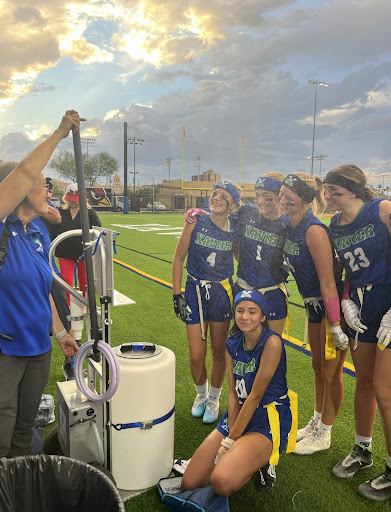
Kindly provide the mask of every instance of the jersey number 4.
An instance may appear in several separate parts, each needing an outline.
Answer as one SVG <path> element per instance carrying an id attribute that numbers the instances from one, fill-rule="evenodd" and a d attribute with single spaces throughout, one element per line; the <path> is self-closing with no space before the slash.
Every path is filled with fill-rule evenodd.
<path id="1" fill-rule="evenodd" d="M 206 260 L 211 267 L 213 267 L 215 266 L 215 262 L 217 253 L 216 252 L 212 252 L 206 259 Z"/>
<path id="2" fill-rule="evenodd" d="M 346 252 L 343 257 L 347 260 L 350 267 L 353 272 L 359 270 L 361 266 L 362 267 L 367 267 L 371 264 L 370 263 L 361 247 L 357 247 L 353 252 Z"/>

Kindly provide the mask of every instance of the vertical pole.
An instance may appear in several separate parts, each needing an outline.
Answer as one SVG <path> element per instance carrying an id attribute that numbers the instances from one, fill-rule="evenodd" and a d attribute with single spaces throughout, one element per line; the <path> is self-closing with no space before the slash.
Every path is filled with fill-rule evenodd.
<path id="1" fill-rule="evenodd" d="M 184 148 L 185 130 L 183 126 L 182 148 L 182 188 L 183 190 L 184 180 Z"/>
<path id="2" fill-rule="evenodd" d="M 243 150 L 243 146 L 244 138 L 242 133 L 241 147 L 240 160 L 240 178 L 239 182 L 240 186 L 242 182 L 242 164 Z"/>
<path id="3" fill-rule="evenodd" d="M 311 175 L 313 175 L 314 157 L 314 153 L 315 133 L 315 129 L 316 111 L 317 91 L 318 84 L 315 84 L 315 96 L 314 111 L 313 130 L 312 152 L 311 163 Z"/>
<path id="4" fill-rule="evenodd" d="M 128 145 L 127 136 L 127 122 L 124 122 L 124 205 L 123 214 L 128 214 L 129 212 L 129 201 L 128 194 L 127 171 L 128 167 L 127 160 L 127 143 Z"/>
<path id="5" fill-rule="evenodd" d="M 95 288 L 92 261 L 92 251 L 86 249 L 90 248 L 89 223 L 84 175 L 83 163 L 80 136 L 80 130 L 73 134 L 73 141 L 78 189 L 81 224 L 82 233 L 83 249 L 85 256 L 85 262 L 87 279 L 89 312 L 91 328 L 91 339 L 96 340 L 99 334 L 98 327 L 96 305 Z"/>
<path id="6" fill-rule="evenodd" d="M 134 145 L 133 143 L 134 151 L 134 165 L 133 188 L 133 192 L 135 195 L 136 189 L 136 179 L 135 162 L 135 151 L 136 141 L 134 136 Z"/>
<path id="7" fill-rule="evenodd" d="M 152 178 L 152 211 L 154 214 L 154 208 L 155 210 L 154 205 L 155 200 L 154 183 L 154 178 Z"/>

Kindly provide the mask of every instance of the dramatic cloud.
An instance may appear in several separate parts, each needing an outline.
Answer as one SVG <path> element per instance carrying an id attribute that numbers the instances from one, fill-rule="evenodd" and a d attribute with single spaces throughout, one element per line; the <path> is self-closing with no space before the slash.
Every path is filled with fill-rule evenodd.
<path id="1" fill-rule="evenodd" d="M 183 168 L 187 178 L 195 172 L 194 162 L 199 156 L 204 170 L 211 168 L 237 180 L 242 162 L 243 179 L 250 180 L 269 170 L 291 171 L 300 168 L 309 169 L 313 135 L 314 89 L 307 80 L 324 80 L 329 88 L 318 88 L 315 153 L 328 155 L 322 170 L 346 160 L 355 162 L 375 175 L 386 171 L 391 155 L 388 134 L 391 127 L 391 53 L 388 34 L 391 5 L 388 0 L 229 0 L 166 0 L 76 0 L 72 3 L 57 1 L 0 0 L 0 44 L 4 49 L 0 74 L 0 134 L 13 133 L 0 140 L 0 160 L 29 148 L 30 139 L 37 139 L 54 129 L 64 109 L 74 106 L 88 119 L 82 128 L 82 135 L 96 137 L 96 144 L 90 151 L 110 151 L 122 164 L 124 122 L 128 123 L 128 135 L 145 138 L 144 146 L 136 149 L 138 179 L 144 182 L 166 174 L 165 158 L 172 157 L 171 176 L 182 176 L 182 126 L 186 128 Z M 71 138 L 61 144 L 71 148 Z"/>

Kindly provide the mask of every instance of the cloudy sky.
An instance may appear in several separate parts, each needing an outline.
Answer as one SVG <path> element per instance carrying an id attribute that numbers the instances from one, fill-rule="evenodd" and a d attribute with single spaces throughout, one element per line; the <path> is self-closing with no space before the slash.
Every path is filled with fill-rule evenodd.
<path id="1" fill-rule="evenodd" d="M 389 31 L 391 0 L 165 0 L 72 0 L 0 0 L 0 39 L 1 55 L 0 78 L 0 160 L 18 160 L 55 128 L 66 109 L 75 108 L 87 121 L 83 123 L 82 136 L 96 137 L 96 144 L 88 148 L 90 154 L 105 150 L 117 158 L 123 173 L 124 122 L 128 122 L 128 137 L 144 138 L 144 144 L 136 147 L 137 183 L 144 184 L 168 178 L 167 157 L 171 158 L 170 179 L 182 177 L 182 135 L 184 126 L 184 179 L 198 173 L 198 162 L 201 172 L 212 169 L 226 178 L 240 180 L 250 182 L 271 169 L 286 174 L 300 169 L 311 170 L 315 86 L 308 84 L 309 79 L 327 82 L 328 87 L 317 87 L 315 156 L 328 155 L 314 163 L 314 172 L 325 171 L 343 162 L 354 162 L 367 172 L 372 184 L 391 184 L 391 143 L 391 49 Z M 128 144 L 129 171 L 133 171 L 133 145 Z M 71 150 L 73 141 L 70 137 L 58 147 Z"/>

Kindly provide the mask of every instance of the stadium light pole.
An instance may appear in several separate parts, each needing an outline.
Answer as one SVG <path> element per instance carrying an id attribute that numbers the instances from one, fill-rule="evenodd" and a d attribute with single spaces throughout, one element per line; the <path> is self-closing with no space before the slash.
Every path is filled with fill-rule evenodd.
<path id="1" fill-rule="evenodd" d="M 134 146 L 134 162 L 133 181 L 133 201 L 135 201 L 136 185 L 136 151 L 135 153 L 136 144 L 143 145 L 145 139 L 133 137 L 128 137 L 128 142 Z"/>
<path id="2" fill-rule="evenodd" d="M 316 115 L 317 92 L 317 89 L 319 85 L 326 87 L 328 87 L 328 84 L 324 82 L 318 81 L 310 80 L 309 79 L 308 84 L 315 85 L 315 96 L 314 109 L 313 130 L 312 150 L 311 165 L 311 174 L 313 174 L 314 158 L 314 153 L 315 135 Z"/>
<path id="3" fill-rule="evenodd" d="M 128 140 L 127 131 L 128 129 L 127 122 L 124 122 L 124 203 L 123 214 L 128 214 L 129 212 L 129 202 L 128 191 L 127 176 L 128 172 L 127 155 L 127 146 Z"/>
<path id="4" fill-rule="evenodd" d="M 328 155 L 326 155 L 320 154 L 322 155 L 314 156 L 313 159 L 318 160 L 319 160 L 320 167 L 319 170 L 319 175 L 321 178 L 321 164 L 322 160 L 326 159 Z M 309 159 L 313 157 L 307 157 Z"/>
<path id="5" fill-rule="evenodd" d="M 94 145 L 96 141 L 96 138 L 86 137 L 80 137 L 80 140 L 82 144 L 86 144 L 87 147 L 86 152 L 86 156 L 88 160 L 88 145 Z"/>

